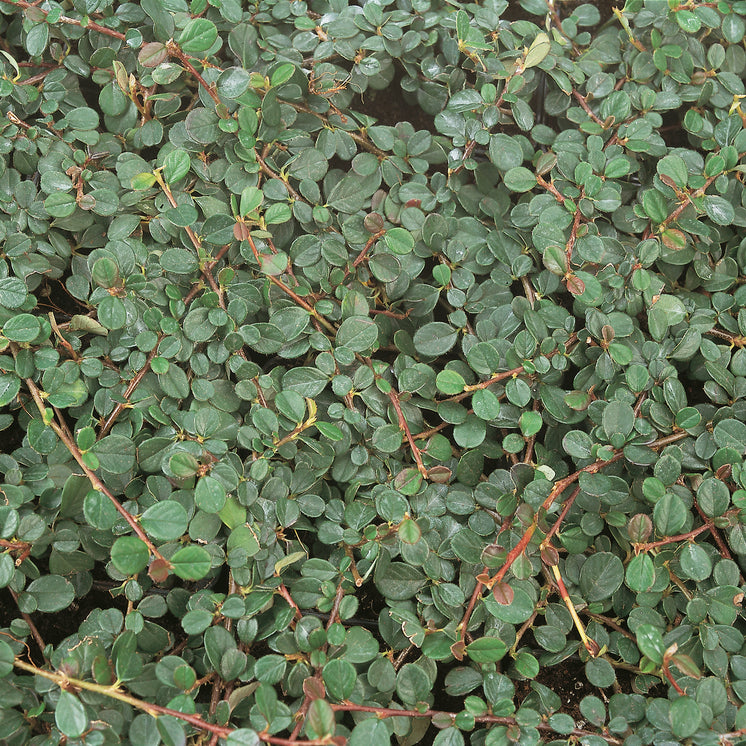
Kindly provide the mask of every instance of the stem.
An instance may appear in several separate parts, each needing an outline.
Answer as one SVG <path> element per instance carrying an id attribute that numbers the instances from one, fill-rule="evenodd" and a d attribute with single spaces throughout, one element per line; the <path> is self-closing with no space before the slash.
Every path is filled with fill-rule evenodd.
<path id="1" fill-rule="evenodd" d="M 222 102 L 215 91 L 204 79 L 191 63 L 188 57 L 172 39 L 166 45 L 166 49 L 171 56 L 176 57 L 195 78 L 198 82 L 205 90 L 217 106 L 221 106 Z"/>
<path id="2" fill-rule="evenodd" d="M 36 642 L 45 661 L 48 660 L 45 654 L 46 645 L 31 617 L 26 613 L 19 610 L 22 617 L 27 624 Z M 7 587 L 17 606 L 18 604 L 18 595 L 11 587 Z"/>
<path id="3" fill-rule="evenodd" d="M 375 707 L 357 704 L 349 702 L 330 703 L 331 708 L 336 711 L 363 712 L 373 713 L 380 719 L 392 717 L 432 718 L 436 716 L 441 718 L 450 717 L 454 722 L 458 713 L 433 710 L 428 709 L 424 711 L 414 710 L 403 710 L 391 708 Z M 490 715 L 475 716 L 475 722 L 505 725 L 515 725 L 517 721 L 514 717 L 510 717 Z M 595 733 L 591 731 L 576 728 L 569 734 L 580 737 L 592 735 L 599 736 L 614 746 L 621 745 L 622 741 L 614 737 L 604 734 Z M 546 723 L 542 722 L 534 726 L 540 730 L 553 732 L 552 728 Z"/>
<path id="4" fill-rule="evenodd" d="M 110 492 L 99 478 L 84 462 L 82 455 L 75 442 L 60 424 L 54 418 L 48 423 L 83 470 L 84 474 L 89 480 L 93 488 L 107 496 L 134 532 L 146 545 L 153 556 L 171 566 L 151 541 L 132 515 L 124 509 L 115 496 Z M 46 416 L 46 406 L 39 390 L 31 379 L 27 377 L 24 381 L 32 396 L 42 417 Z M 16 354 L 15 345 L 11 349 L 14 355 Z"/>
<path id="5" fill-rule="evenodd" d="M 583 109 L 589 116 L 594 122 L 602 126 L 605 124 L 591 109 L 587 102 L 586 98 L 578 91 L 573 89 L 573 95 L 580 104 Z"/>
<path id="6" fill-rule="evenodd" d="M 302 613 L 296 602 L 292 598 L 287 588 L 283 583 L 276 589 L 285 600 L 295 611 L 295 615 L 298 619 L 302 618 Z"/>
<path id="7" fill-rule="evenodd" d="M 680 695 L 685 695 L 685 692 L 673 677 L 670 671 L 669 664 L 669 660 L 668 656 L 664 655 L 662 664 L 661 669 L 663 673 L 666 678 L 676 691 Z"/>
<path id="8" fill-rule="evenodd" d="M 392 388 L 388 391 L 388 396 L 393 405 L 396 412 L 400 429 L 404 431 L 406 437 L 409 443 L 411 451 L 419 472 L 424 478 L 428 478 L 428 471 L 423 462 L 420 450 L 414 441 L 414 439 L 401 409 L 398 393 Z"/>
<path id="9" fill-rule="evenodd" d="M 291 289 L 281 280 L 273 275 L 265 275 L 267 279 L 278 287 L 296 302 L 296 304 L 308 311 L 310 315 L 334 335 L 336 335 L 336 329 L 332 323 L 322 315 L 312 306 Z M 251 236 L 249 233 L 247 239 L 257 261 L 261 265 L 261 257 Z"/>
<path id="10" fill-rule="evenodd" d="M 560 204 L 564 204 L 566 198 L 554 187 L 553 183 L 546 181 L 541 175 L 537 174 L 536 176 L 538 184 L 551 193 Z"/>
<path id="11" fill-rule="evenodd" d="M 134 392 L 145 376 L 150 371 L 152 360 L 157 355 L 158 344 L 161 340 L 163 335 L 159 333 L 158 342 L 148 355 L 145 363 L 141 369 L 129 383 L 124 393 L 124 398 L 128 400 Z M 99 439 L 103 437 L 109 432 L 124 409 L 131 405 L 127 403 L 117 403 L 115 407 L 100 429 L 99 435 Z"/>
<path id="12" fill-rule="evenodd" d="M 307 202 L 291 185 L 287 179 L 282 177 L 282 176 L 269 167 L 264 159 L 259 153 L 255 153 L 257 161 L 258 162 L 263 173 L 273 179 L 281 181 L 283 183 L 290 194 L 296 201 Z"/>
<path id="13" fill-rule="evenodd" d="M 528 545 L 538 525 L 538 517 L 540 513 L 548 511 L 558 497 L 571 484 L 577 481 L 582 473 L 596 473 L 602 468 L 622 459 L 624 455 L 623 450 L 619 450 L 607 461 L 597 461 L 556 482 L 548 495 L 537 512 L 531 524 L 526 530 L 518 543 L 509 553 L 504 564 L 492 578 L 483 578 L 482 582 L 489 588 L 493 588 L 494 584 L 501 581 L 514 561 L 518 558 Z M 661 438 L 648 446 L 654 450 L 689 436 L 685 431 Z M 707 529 L 707 526 L 694 531 L 700 532 Z M 663 540 L 663 543 L 669 543 L 671 539 Z M 648 545 L 638 545 L 643 548 Z M 683 537 L 688 539 L 688 534 Z"/>
<path id="14" fill-rule="evenodd" d="M 688 204 L 692 202 L 692 198 L 696 198 L 704 196 L 707 188 L 718 178 L 718 175 L 713 175 L 706 180 L 705 184 L 694 192 L 693 195 L 688 193 L 685 194 L 685 200 L 669 215 L 665 219 L 660 225 L 659 230 L 663 230 L 670 223 L 675 221 L 688 205 Z"/>
<path id="15" fill-rule="evenodd" d="M 87 28 L 123 41 L 126 39 L 125 35 L 119 32 L 100 25 L 90 20 L 84 25 L 80 20 L 65 16 L 59 16 L 58 23 L 78 26 L 82 28 Z M 24 9 L 34 8 L 35 12 L 43 13 L 45 20 L 50 12 L 40 7 L 35 3 L 31 3 L 24 0 L 0 0 L 4 4 L 10 5 Z"/>
<path id="16" fill-rule="evenodd" d="M 558 565 L 553 565 L 552 569 L 561 597 L 567 608 L 572 618 L 577 630 L 586 649 L 593 658 L 597 657 L 600 652 L 599 645 L 595 641 L 588 637 L 583 624 L 579 617 L 561 576 Z"/>
<path id="17" fill-rule="evenodd" d="M 356 269 L 366 258 L 368 252 L 375 242 L 378 239 L 386 233 L 382 230 L 377 232 L 370 237 L 361 251 L 355 259 L 352 266 Z M 349 276 L 350 272 L 349 267 L 345 270 L 345 279 Z"/>
<path id="18" fill-rule="evenodd" d="M 710 530 L 710 526 L 705 524 L 684 534 L 680 534 L 675 536 L 670 536 L 656 541 L 643 543 L 634 543 L 633 546 L 636 553 L 646 552 L 652 549 L 681 541 L 690 540 L 704 532 Z"/>
<path id="19" fill-rule="evenodd" d="M 229 727 L 207 722 L 200 715 L 185 713 L 166 707 L 146 702 L 121 691 L 118 687 L 103 685 L 79 679 L 75 679 L 59 673 L 42 669 L 16 658 L 13 663 L 15 667 L 32 674 L 50 680 L 66 691 L 78 689 L 82 689 L 106 696 L 129 705 L 150 715 L 155 718 L 161 715 L 167 715 L 187 723 L 200 730 L 215 734 L 220 738 L 226 738 L 236 729 Z M 276 746 L 328 746 L 330 742 L 325 739 L 317 739 L 301 741 L 293 741 L 262 732 L 258 734 L 259 739 L 264 742 Z"/>

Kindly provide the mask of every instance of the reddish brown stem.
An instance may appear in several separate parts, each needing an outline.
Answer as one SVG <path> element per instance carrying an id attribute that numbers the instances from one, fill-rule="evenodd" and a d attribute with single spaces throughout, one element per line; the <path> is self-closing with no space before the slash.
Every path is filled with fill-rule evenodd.
<path id="1" fill-rule="evenodd" d="M 281 181 L 285 186 L 291 196 L 297 201 L 306 202 L 306 201 L 292 186 L 287 179 L 285 179 L 279 174 L 274 171 L 266 162 L 263 157 L 256 153 L 256 158 L 263 173 L 273 179 Z"/>
<path id="2" fill-rule="evenodd" d="M 159 335 L 158 342 L 148 355 L 145 363 L 141 369 L 129 383 L 124 393 L 124 399 L 129 400 L 137 387 L 151 368 L 152 359 L 157 355 L 158 344 L 163 336 Z M 124 409 L 130 404 L 119 402 L 114 408 L 101 427 L 99 434 L 99 439 L 107 435 Z"/>
<path id="3" fill-rule="evenodd" d="M 710 526 L 705 524 L 684 534 L 667 537 L 656 541 L 643 543 L 634 543 L 633 546 L 637 553 L 647 552 L 651 549 L 667 545 L 681 541 L 691 540 L 700 534 L 710 530 Z"/>
<path id="4" fill-rule="evenodd" d="M 300 619 L 302 617 L 302 613 L 300 609 L 296 603 L 292 598 L 287 588 L 283 583 L 276 589 L 285 600 L 294 610 L 296 619 Z"/>
<path id="5" fill-rule="evenodd" d="M 137 537 L 146 544 L 150 552 L 156 559 L 160 560 L 170 567 L 170 563 L 166 560 L 131 514 L 123 508 L 117 499 L 107 488 L 99 478 L 86 464 L 79 449 L 67 430 L 66 425 L 64 429 L 53 417 L 48 423 L 80 466 L 94 489 L 106 495 L 131 528 Z M 33 380 L 27 377 L 24 381 L 34 400 L 40 413 L 44 416 L 46 412 L 46 406 L 39 390 Z M 14 357 L 16 353 L 15 347 L 11 347 Z"/>
<path id="6" fill-rule="evenodd" d="M 553 525 L 546 534 L 546 540 L 549 540 L 557 532 L 574 502 L 580 492 L 580 487 L 576 487 L 564 503 L 561 512 Z"/>
<path id="7" fill-rule="evenodd" d="M 565 198 L 556 188 L 553 183 L 546 181 L 541 175 L 537 174 L 536 176 L 537 180 L 537 183 L 554 196 L 557 201 L 561 204 L 564 204 Z"/>
<path id="8" fill-rule="evenodd" d="M 356 269 L 366 258 L 369 250 L 378 239 L 385 234 L 385 231 L 381 230 L 370 236 L 364 247 L 353 261 L 352 266 Z M 345 271 L 344 279 L 346 279 L 350 273 L 349 266 Z"/>
<path id="9" fill-rule="evenodd" d="M 671 214 L 667 216 L 660 226 L 661 231 L 670 223 L 675 221 L 693 199 L 704 196 L 706 189 L 718 178 L 717 174 L 708 178 L 703 186 L 696 190 L 693 194 L 685 193 L 684 195 L 685 199 L 677 206 Z"/>
<path id="10" fill-rule="evenodd" d="M 573 90 L 573 96 L 579 103 L 583 109 L 593 121 L 603 127 L 604 123 L 591 109 L 587 102 L 586 98 L 582 94 L 576 90 Z"/>
<path id="11" fill-rule="evenodd" d="M 31 617 L 26 613 L 19 610 L 22 617 L 28 626 L 44 659 L 47 660 L 44 652 L 46 645 Z M 11 587 L 7 587 L 16 604 L 18 607 L 18 595 Z"/>
<path id="12" fill-rule="evenodd" d="M 483 585 L 478 579 L 464 615 L 459 626 L 461 642 L 464 642 L 466 638 L 468 624 L 472 613 L 476 603 L 477 599 L 481 597 L 481 593 Z M 488 572 L 486 566 L 483 571 L 484 573 Z"/>
<path id="13" fill-rule="evenodd" d="M 675 680 L 672 675 L 670 671 L 669 665 L 669 661 L 668 657 L 664 655 L 661 669 L 663 673 L 666 678 L 676 691 L 680 695 L 685 695 L 685 692 Z"/>
<path id="14" fill-rule="evenodd" d="M 222 102 L 213 87 L 209 85 L 191 63 L 189 58 L 172 39 L 166 45 L 166 49 L 171 56 L 176 57 L 195 78 L 213 100 L 216 106 L 221 106 Z"/>
<path id="15" fill-rule="evenodd" d="M 336 711 L 363 712 L 373 713 L 379 718 L 398 717 L 431 718 L 436 717 L 443 718 L 450 717 L 453 722 L 458 715 L 454 712 L 447 712 L 429 709 L 424 711 L 414 710 L 405 710 L 361 705 L 349 702 L 331 703 L 332 709 Z M 480 715 L 475 717 L 475 722 L 503 725 L 512 725 L 516 724 L 516 719 L 512 717 L 489 715 Z M 575 728 L 570 735 L 574 735 L 579 737 L 591 735 L 599 735 L 610 744 L 615 746 L 620 745 L 622 741 L 614 737 L 604 734 L 599 734 L 591 731 Z M 542 722 L 535 726 L 540 730 L 553 732 L 553 728 L 547 724 Z"/>
<path id="16" fill-rule="evenodd" d="M 428 472 L 422 460 L 420 449 L 416 444 L 412 435 L 401 408 L 398 394 L 392 387 L 387 394 L 396 412 L 400 429 L 404 432 L 410 447 L 411 451 L 419 472 L 424 478 L 428 478 Z"/>
<path id="17" fill-rule="evenodd" d="M 58 18 L 57 22 L 62 24 L 73 25 L 92 30 L 123 41 L 126 39 L 125 35 L 119 32 L 100 25 L 89 19 L 85 25 L 79 20 L 69 17 L 63 15 Z M 24 9 L 34 8 L 34 12 L 42 13 L 46 19 L 50 11 L 45 10 L 34 3 L 27 2 L 26 0 L 0 0 L 4 4 L 15 6 Z"/>

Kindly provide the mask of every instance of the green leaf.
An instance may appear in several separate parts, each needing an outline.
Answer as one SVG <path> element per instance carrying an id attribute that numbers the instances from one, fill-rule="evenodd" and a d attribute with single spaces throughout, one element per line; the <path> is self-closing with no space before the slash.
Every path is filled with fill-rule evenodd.
<path id="1" fill-rule="evenodd" d="M 385 744 L 387 740 L 390 742 L 390 738 L 389 733 L 383 721 L 374 717 L 362 721 L 356 724 L 348 741 L 347 746 L 371 746 L 374 744 Z"/>
<path id="2" fill-rule="evenodd" d="M 655 577 L 655 573 L 653 561 L 647 554 L 643 553 L 635 556 L 630 562 L 627 567 L 625 576 L 627 585 L 633 592 L 646 592 L 652 587 Z"/>
<path id="3" fill-rule="evenodd" d="M 746 453 L 746 424 L 738 420 L 732 419 L 723 419 L 716 424 L 713 431 L 713 436 L 718 447 L 729 447 L 735 449 L 742 454 Z"/>
<path id="4" fill-rule="evenodd" d="M 311 739 L 323 739 L 328 738 L 334 734 L 336 722 L 334 712 L 329 704 L 324 699 L 314 699 L 309 706 L 304 723 L 306 735 Z"/>
<path id="5" fill-rule="evenodd" d="M 15 399 L 20 389 L 20 380 L 16 375 L 8 373 L 9 374 L 0 374 L 0 407 L 6 406 Z"/>
<path id="6" fill-rule="evenodd" d="M 500 403 L 498 398 L 493 392 L 488 389 L 479 389 L 472 394 L 471 402 L 474 413 L 480 418 L 486 421 L 492 420 L 498 417 L 500 412 Z"/>
<path id="7" fill-rule="evenodd" d="M 518 166 L 510 169 L 506 172 L 503 178 L 503 182 L 510 191 L 522 193 L 527 192 L 534 188 L 537 182 L 536 175 L 528 169 L 522 166 Z"/>
<path id="8" fill-rule="evenodd" d="M 164 180 L 170 185 L 176 183 L 187 175 L 191 167 L 190 157 L 186 151 L 179 149 L 174 149 L 167 154 L 164 160 L 163 169 Z"/>
<path id="9" fill-rule="evenodd" d="M 688 738 L 694 734 L 699 728 L 702 718 L 702 714 L 697 701 L 688 696 L 684 695 L 677 698 L 672 701 L 670 706 L 669 717 L 671 725 L 671 729 L 675 736 L 683 739 Z"/>
<path id="10" fill-rule="evenodd" d="M 264 214 L 265 221 L 267 225 L 281 224 L 290 220 L 292 216 L 292 212 L 290 207 L 288 204 L 280 203 L 274 203 L 267 208 Z"/>
<path id="11" fill-rule="evenodd" d="M 83 106 L 74 108 L 65 115 L 65 120 L 68 126 L 77 130 L 95 130 L 99 125 L 99 117 L 97 112 L 91 108 Z"/>
<path id="12" fill-rule="evenodd" d="M 694 12 L 687 10 L 681 9 L 674 13 L 677 22 L 681 29 L 688 33 L 697 33 L 701 27 L 701 22 L 698 16 Z"/>
<path id="13" fill-rule="evenodd" d="M 27 343 L 31 342 L 38 337 L 41 332 L 41 325 L 38 318 L 28 313 L 22 313 L 13 316 L 4 323 L 2 327 L 2 334 L 8 339 L 16 342 Z"/>
<path id="14" fill-rule="evenodd" d="M 621 560 L 615 555 L 609 552 L 596 552 L 585 561 L 580 570 L 579 583 L 584 599 L 589 602 L 601 601 L 612 596 L 622 584 L 625 576 L 624 567 Z"/>
<path id="15" fill-rule="evenodd" d="M 248 186 L 241 192 L 240 209 L 239 211 L 242 216 L 247 216 L 261 205 L 264 196 L 262 191 L 258 188 L 254 186 Z"/>
<path id="16" fill-rule="evenodd" d="M 444 354 L 450 350 L 456 342 L 457 336 L 457 331 L 448 324 L 441 322 L 430 322 L 419 328 L 414 335 L 414 344 L 416 349 L 419 354 L 429 357 L 436 357 Z"/>
<path id="17" fill-rule="evenodd" d="M 512 378 L 508 380 L 505 389 L 506 395 L 510 403 L 519 407 L 523 407 L 527 405 L 531 399 L 531 391 L 528 385 L 523 379 L 517 378 Z"/>
<path id="18" fill-rule="evenodd" d="M 633 408 L 625 402 L 616 400 L 608 403 L 603 411 L 602 422 L 606 434 L 610 438 L 615 434 L 620 434 L 626 438 L 632 431 L 634 427 L 635 416 Z"/>
<path id="19" fill-rule="evenodd" d="M 668 177 L 678 188 L 682 189 L 686 187 L 688 179 L 688 170 L 685 162 L 680 156 L 674 155 L 667 155 L 658 161 L 656 165 L 656 169 L 659 175 Z"/>
<path id="20" fill-rule="evenodd" d="M 11 310 L 21 307 L 24 303 L 28 295 L 26 285 L 21 279 L 14 277 L 7 277 L 0 279 L 0 305 Z"/>
<path id="21" fill-rule="evenodd" d="M 505 655 L 507 651 L 507 646 L 500 638 L 486 636 L 477 639 L 466 647 L 466 653 L 471 660 L 477 663 L 484 663 L 495 662 L 502 659 Z"/>
<path id="22" fill-rule="evenodd" d="M 324 683 L 329 694 L 337 700 L 345 700 L 351 695 L 354 689 L 357 676 L 357 671 L 351 663 L 345 660 L 339 659 L 335 659 L 330 661 L 323 667 L 322 676 Z"/>
<path id="23" fill-rule="evenodd" d="M 666 492 L 655 505 L 653 514 L 656 529 L 661 536 L 670 536 L 678 534 L 683 528 L 686 522 L 688 512 L 681 498 L 677 495 Z"/>
<path id="24" fill-rule="evenodd" d="M 693 543 L 687 543 L 681 551 L 679 559 L 683 577 L 699 582 L 706 580 L 711 575 L 713 567 L 710 557 L 703 547 Z"/>
<path id="25" fill-rule="evenodd" d="M 144 172 L 136 175 L 131 179 L 130 185 L 133 190 L 138 191 L 143 191 L 152 187 L 156 182 L 156 178 L 154 174 L 150 172 Z M 73 210 L 71 210 L 66 214 L 71 214 Z M 63 216 L 57 215 L 58 218 Z"/>
<path id="26" fill-rule="evenodd" d="M 26 592 L 36 600 L 36 610 L 50 614 L 68 608 L 75 597 L 75 589 L 71 583 L 59 575 L 43 575 L 30 583 Z"/>
<path id="27" fill-rule="evenodd" d="M 583 459 L 591 458 L 592 454 L 591 448 L 593 443 L 590 437 L 585 431 L 572 430 L 565 435 L 562 441 L 563 448 L 567 454 L 574 458 Z"/>
<path id="28" fill-rule="evenodd" d="M 456 15 L 456 22 L 457 36 L 460 41 L 464 41 L 468 39 L 470 35 L 470 24 L 469 17 L 465 11 L 459 10 Z"/>
<path id="29" fill-rule="evenodd" d="M 194 581 L 202 579 L 209 571 L 211 567 L 211 559 L 210 555 L 204 548 L 194 545 L 188 545 L 175 553 L 170 559 L 174 574 L 183 579 Z"/>
<path id="30" fill-rule="evenodd" d="M 550 51 L 551 47 L 551 41 L 548 35 L 541 31 L 536 37 L 529 48 L 525 58 L 524 65 L 526 69 L 537 66 L 546 58 Z"/>
<path id="31" fill-rule="evenodd" d="M 217 39 L 218 33 L 216 26 L 212 21 L 202 18 L 194 18 L 187 23 L 179 37 L 178 42 L 183 52 L 191 55 L 206 51 L 214 44 Z"/>
<path id="32" fill-rule="evenodd" d="M 188 525 L 188 516 L 185 509 L 180 503 L 173 500 L 167 500 L 150 506 L 140 517 L 140 524 L 149 536 L 157 541 L 174 541 L 186 533 Z"/>
<path id="33" fill-rule="evenodd" d="M 414 239 L 410 233 L 405 228 L 393 228 L 386 231 L 384 238 L 386 245 L 394 254 L 405 255 L 410 253 L 414 248 Z"/>
<path id="34" fill-rule="evenodd" d="M 148 564 L 150 557 L 150 552 L 147 546 L 142 540 L 137 537 L 131 536 L 122 536 L 117 539 L 112 546 L 111 551 L 111 558 L 114 565 L 121 573 L 128 576 L 135 575 L 143 570 Z"/>
<path id="35" fill-rule="evenodd" d="M 88 728 L 88 718 L 86 714 L 84 705 L 70 692 L 63 690 L 60 694 L 55 710 L 55 724 L 62 734 L 70 738 L 79 738 Z"/>
<path id="36" fill-rule="evenodd" d="M 463 377 L 457 372 L 453 370 L 443 370 L 436 376 L 436 383 L 438 390 L 447 395 L 453 395 L 461 393 L 465 385 Z"/>
<path id="37" fill-rule="evenodd" d="M 642 194 L 642 205 L 645 212 L 655 223 L 663 223 L 668 217 L 668 206 L 665 198 L 661 193 L 654 189 L 649 189 Z"/>
<path id="38" fill-rule="evenodd" d="M 195 490 L 195 504 L 199 508 L 207 513 L 216 513 L 220 511 L 225 504 L 227 497 L 225 488 L 221 482 L 211 476 L 203 476 L 197 483 Z"/>
<path id="39" fill-rule="evenodd" d="M 132 440 L 121 435 L 109 435 L 97 441 L 91 450 L 98 458 L 102 469 L 113 474 L 124 474 L 130 471 L 135 464 L 136 450 Z"/>
<path id="40" fill-rule="evenodd" d="M 277 67 L 277 68 L 272 74 L 270 81 L 271 86 L 273 87 L 281 85 L 287 82 L 292 76 L 295 70 L 295 66 L 291 63 L 283 63 Z"/>
<path id="41" fill-rule="evenodd" d="M 231 731 L 226 738 L 226 746 L 261 746 L 262 742 L 255 730 L 247 728 L 238 728 Z"/>
<path id="42" fill-rule="evenodd" d="M 714 195 L 706 195 L 703 199 L 703 206 L 706 213 L 711 220 L 717 224 L 724 226 L 731 225 L 735 218 L 735 213 L 733 205 L 725 198 Z"/>
<path id="43" fill-rule="evenodd" d="M 13 670 L 14 655 L 11 646 L 5 641 L 0 639 L 0 678 L 3 678 L 9 675 Z"/>

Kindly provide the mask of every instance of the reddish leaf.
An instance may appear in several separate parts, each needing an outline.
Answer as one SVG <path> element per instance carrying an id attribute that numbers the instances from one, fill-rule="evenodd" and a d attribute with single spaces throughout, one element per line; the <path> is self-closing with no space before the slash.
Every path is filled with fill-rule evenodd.
<path id="1" fill-rule="evenodd" d="M 558 564 L 559 560 L 559 554 L 556 548 L 552 545 L 548 545 L 541 548 L 541 558 L 544 563 L 549 566 L 554 566 Z"/>
<path id="2" fill-rule="evenodd" d="M 167 561 L 163 559 L 154 559 L 150 564 L 148 571 L 149 577 L 156 583 L 163 583 L 168 578 L 171 567 Z"/>
<path id="3" fill-rule="evenodd" d="M 677 229 L 673 229 L 669 228 L 662 233 L 662 241 L 666 247 L 672 250 L 682 250 L 686 245 L 687 239 L 685 234 L 681 231 Z"/>
<path id="4" fill-rule="evenodd" d="M 461 661 L 464 659 L 465 651 L 466 646 L 463 640 L 459 640 L 452 645 L 450 649 L 452 654 L 457 660 Z"/>
<path id="5" fill-rule="evenodd" d="M 499 582 L 492 589 L 493 596 L 498 604 L 506 606 L 511 604 L 514 597 L 513 589 L 505 582 Z"/>
<path id="6" fill-rule="evenodd" d="M 582 294 L 585 290 L 585 285 L 583 281 L 575 275 L 573 275 L 567 278 L 567 288 L 570 293 L 574 295 L 578 295 Z"/>
<path id="7" fill-rule="evenodd" d="M 168 55 L 165 44 L 158 42 L 149 42 L 144 44 L 138 56 L 138 60 L 143 67 L 153 68 L 156 67 L 167 59 Z"/>

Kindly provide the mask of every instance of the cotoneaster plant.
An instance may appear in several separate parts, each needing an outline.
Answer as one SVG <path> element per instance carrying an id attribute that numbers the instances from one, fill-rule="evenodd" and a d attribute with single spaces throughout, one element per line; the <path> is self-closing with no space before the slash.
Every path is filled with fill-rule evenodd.
<path id="1" fill-rule="evenodd" d="M 628 0 L 624 7 L 531 0 L 486 2 L 299 0 L 0 1 L 0 742 L 11 746 L 135 744 L 493 746 L 549 744 L 726 746 L 746 742 L 746 652 L 742 606 L 746 549 L 746 191 L 745 2 Z"/>

